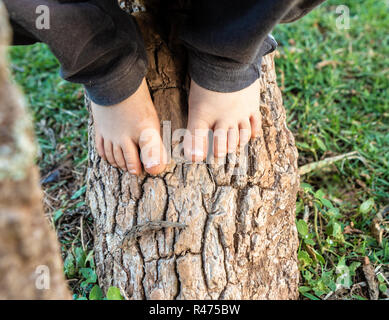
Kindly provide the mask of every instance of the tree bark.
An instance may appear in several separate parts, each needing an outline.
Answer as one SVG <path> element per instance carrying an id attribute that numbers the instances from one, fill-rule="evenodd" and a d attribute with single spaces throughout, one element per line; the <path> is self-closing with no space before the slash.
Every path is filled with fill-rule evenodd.
<path id="1" fill-rule="evenodd" d="M 243 166 L 239 155 L 229 155 L 226 164 L 190 164 L 181 162 L 179 157 L 173 159 L 166 172 L 158 176 L 145 175 L 136 177 L 112 167 L 99 157 L 94 148 L 92 119 L 90 125 L 88 184 L 88 197 L 95 224 L 95 253 L 97 272 L 100 284 L 105 291 L 110 286 L 118 286 L 127 299 L 296 299 L 298 295 L 298 285 L 299 275 L 297 263 L 298 238 L 295 223 L 295 203 L 299 180 L 297 168 L 297 152 L 292 134 L 287 128 L 280 90 L 277 86 L 273 54 L 265 57 L 262 64 L 260 112 L 262 116 L 262 136 L 249 144 Z M 172 133 L 176 128 L 186 128 L 188 80 L 185 67 L 186 63 L 185 51 L 175 40 L 174 27 L 167 36 L 166 28 L 156 23 L 152 13 L 142 12 L 135 15 L 144 36 L 150 64 L 147 81 L 161 121 L 171 120 Z"/>
<path id="2" fill-rule="evenodd" d="M 0 299 L 69 299 L 70 295 L 63 274 L 62 262 L 54 232 L 49 226 L 43 212 L 42 201 L 42 195 L 39 184 L 39 175 L 34 163 L 36 149 L 33 136 L 33 128 L 24 106 L 22 96 L 10 80 L 6 60 L 6 48 L 9 42 L 10 31 L 3 4 L 0 1 Z"/>

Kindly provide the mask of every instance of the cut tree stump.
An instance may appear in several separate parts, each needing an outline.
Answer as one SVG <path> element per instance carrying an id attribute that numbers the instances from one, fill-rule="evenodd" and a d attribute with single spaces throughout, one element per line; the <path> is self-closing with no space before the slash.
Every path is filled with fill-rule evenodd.
<path id="1" fill-rule="evenodd" d="M 70 299 L 70 295 L 64 278 L 61 258 L 56 237 L 43 213 L 42 200 L 42 194 L 39 184 L 39 173 L 34 164 L 35 152 L 35 146 L 32 123 L 27 115 L 21 94 L 10 81 L 6 60 L 6 49 L 9 42 L 10 32 L 4 6 L 0 1 L 0 299 Z"/>
<path id="2" fill-rule="evenodd" d="M 229 155 L 226 164 L 183 164 L 179 157 L 172 160 L 166 172 L 158 176 L 145 175 L 136 177 L 112 167 L 99 157 L 94 147 L 93 120 L 89 124 L 89 143 L 88 197 L 95 224 L 95 255 L 97 272 L 100 284 L 105 291 L 111 286 L 118 286 L 126 299 L 297 299 L 299 275 L 297 257 L 298 240 L 295 222 L 295 204 L 299 181 L 297 166 L 297 152 L 293 136 L 286 125 L 281 93 L 277 85 L 273 53 L 263 58 L 260 95 L 261 99 L 262 136 L 249 143 L 246 161 L 238 161 L 240 155 Z M 157 26 L 152 14 L 147 12 L 139 12 L 135 15 L 144 37 L 149 58 L 148 84 L 161 121 L 171 121 L 172 133 L 176 128 L 186 128 L 188 82 L 185 51 L 174 39 L 174 27 L 169 35 L 163 34 L 167 29 Z"/>

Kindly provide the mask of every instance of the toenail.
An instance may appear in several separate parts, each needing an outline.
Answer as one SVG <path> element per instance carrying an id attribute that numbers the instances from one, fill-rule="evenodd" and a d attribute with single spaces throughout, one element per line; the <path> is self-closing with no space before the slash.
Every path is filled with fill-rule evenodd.
<path id="1" fill-rule="evenodd" d="M 193 150 L 191 154 L 193 156 L 202 157 L 204 156 L 204 152 L 200 150 Z"/>
<path id="2" fill-rule="evenodd" d="M 129 171 L 129 173 L 134 174 L 136 174 L 136 170 L 134 169 L 133 169 Z"/>
<path id="3" fill-rule="evenodd" d="M 149 162 L 144 165 L 146 169 L 148 169 L 159 165 L 160 163 L 157 161 L 151 161 Z"/>

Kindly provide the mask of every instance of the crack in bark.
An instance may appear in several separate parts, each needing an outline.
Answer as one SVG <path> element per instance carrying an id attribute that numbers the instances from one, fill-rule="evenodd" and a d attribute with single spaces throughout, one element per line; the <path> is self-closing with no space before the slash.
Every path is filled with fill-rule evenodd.
<path id="1" fill-rule="evenodd" d="M 227 266 L 227 246 L 225 242 L 224 236 L 220 226 L 219 225 L 217 229 L 218 233 L 218 236 L 220 244 L 223 250 L 224 256 L 223 260 L 224 264 L 224 268 L 226 276 L 226 283 L 224 287 L 219 295 L 218 300 L 221 300 L 223 295 L 224 295 L 226 290 L 229 283 L 229 279 L 232 277 L 229 274 Z"/>
<path id="2" fill-rule="evenodd" d="M 205 261 L 206 257 L 205 256 L 205 252 L 204 248 L 207 237 L 207 233 L 209 225 L 211 219 L 211 215 L 208 212 L 205 205 L 203 196 L 201 196 L 201 203 L 206 215 L 206 219 L 205 219 L 203 231 L 202 235 L 201 250 L 200 248 L 201 256 L 201 269 L 204 280 L 205 288 L 206 286 L 207 293 L 209 296 L 209 284 L 207 278 L 207 276 L 205 270 Z"/>
<path id="3" fill-rule="evenodd" d="M 174 255 L 174 270 L 177 281 L 177 290 L 176 294 L 173 298 L 173 300 L 177 300 L 178 297 L 181 293 L 181 282 L 180 277 L 178 271 L 177 258 L 175 254 Z"/>

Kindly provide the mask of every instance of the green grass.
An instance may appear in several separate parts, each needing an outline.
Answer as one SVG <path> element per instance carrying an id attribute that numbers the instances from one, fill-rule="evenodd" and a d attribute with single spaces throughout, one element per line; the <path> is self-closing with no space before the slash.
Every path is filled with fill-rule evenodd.
<path id="1" fill-rule="evenodd" d="M 297 224 L 300 237 L 299 260 L 302 277 L 300 291 L 303 297 L 309 299 L 369 299 L 368 289 L 359 283 L 365 281 L 363 263 L 367 256 L 376 270 L 381 298 L 387 298 L 386 287 L 389 276 L 389 235 L 385 233 L 381 244 L 374 232 L 375 218 L 378 212 L 389 209 L 389 51 L 389 8 L 386 1 L 366 0 L 337 0 L 328 2 L 296 23 L 278 26 L 273 33 L 279 42 L 279 56 L 276 61 L 279 82 L 287 111 L 287 122 L 295 136 L 300 155 L 299 165 L 305 164 L 353 151 L 358 151 L 358 158 L 341 161 L 322 170 L 304 175 L 297 203 Z M 11 54 L 15 79 L 23 87 L 33 115 L 41 152 L 38 160 L 44 177 L 50 177 L 60 167 L 60 177 L 43 186 L 51 198 L 46 197 L 46 210 L 51 214 L 62 244 L 64 257 L 68 257 L 65 271 L 77 298 L 86 298 L 95 284 L 93 259 L 86 258 L 91 251 L 90 217 L 84 202 L 84 179 L 87 150 L 87 116 L 80 86 L 66 83 L 58 77 L 58 63 L 43 44 L 30 47 L 12 48 Z M 341 4 L 350 7 L 350 29 L 345 30 L 336 27 L 336 7 Z M 387 216 L 385 221 L 378 221 L 381 227 L 389 222 Z M 96 288 L 94 294 L 101 295 Z M 323 67 L 325 61 L 330 63 Z"/>
<path id="2" fill-rule="evenodd" d="M 352 298 L 367 297 L 366 290 L 360 289 L 356 283 L 364 280 L 361 264 L 366 255 L 376 267 L 383 265 L 378 272 L 388 272 L 389 254 L 389 244 L 387 236 L 380 246 L 371 231 L 372 221 L 378 211 L 389 204 L 389 38 L 387 31 L 389 27 L 388 4 L 383 1 L 329 1 L 297 23 L 278 26 L 274 33 L 279 43 L 280 56 L 276 62 L 288 117 L 287 121 L 295 136 L 300 155 L 300 165 L 356 150 L 361 156 L 357 159 L 344 161 L 335 166 L 302 177 L 302 186 L 297 205 L 297 217 L 301 241 L 299 255 L 302 283 L 300 292 L 308 298 L 322 298 L 336 289 L 336 283 L 340 283 L 342 276 L 350 277 L 345 284 L 354 290 L 338 291 L 334 298 Z M 350 29 L 336 28 L 336 7 L 342 3 L 350 7 Z M 351 227 L 362 232 L 349 234 L 344 230 Z M 385 281 L 379 277 L 381 290 L 386 292 Z M 324 61 L 333 62 L 321 68 L 317 65 Z M 381 297 L 389 298 L 382 292 Z"/>

